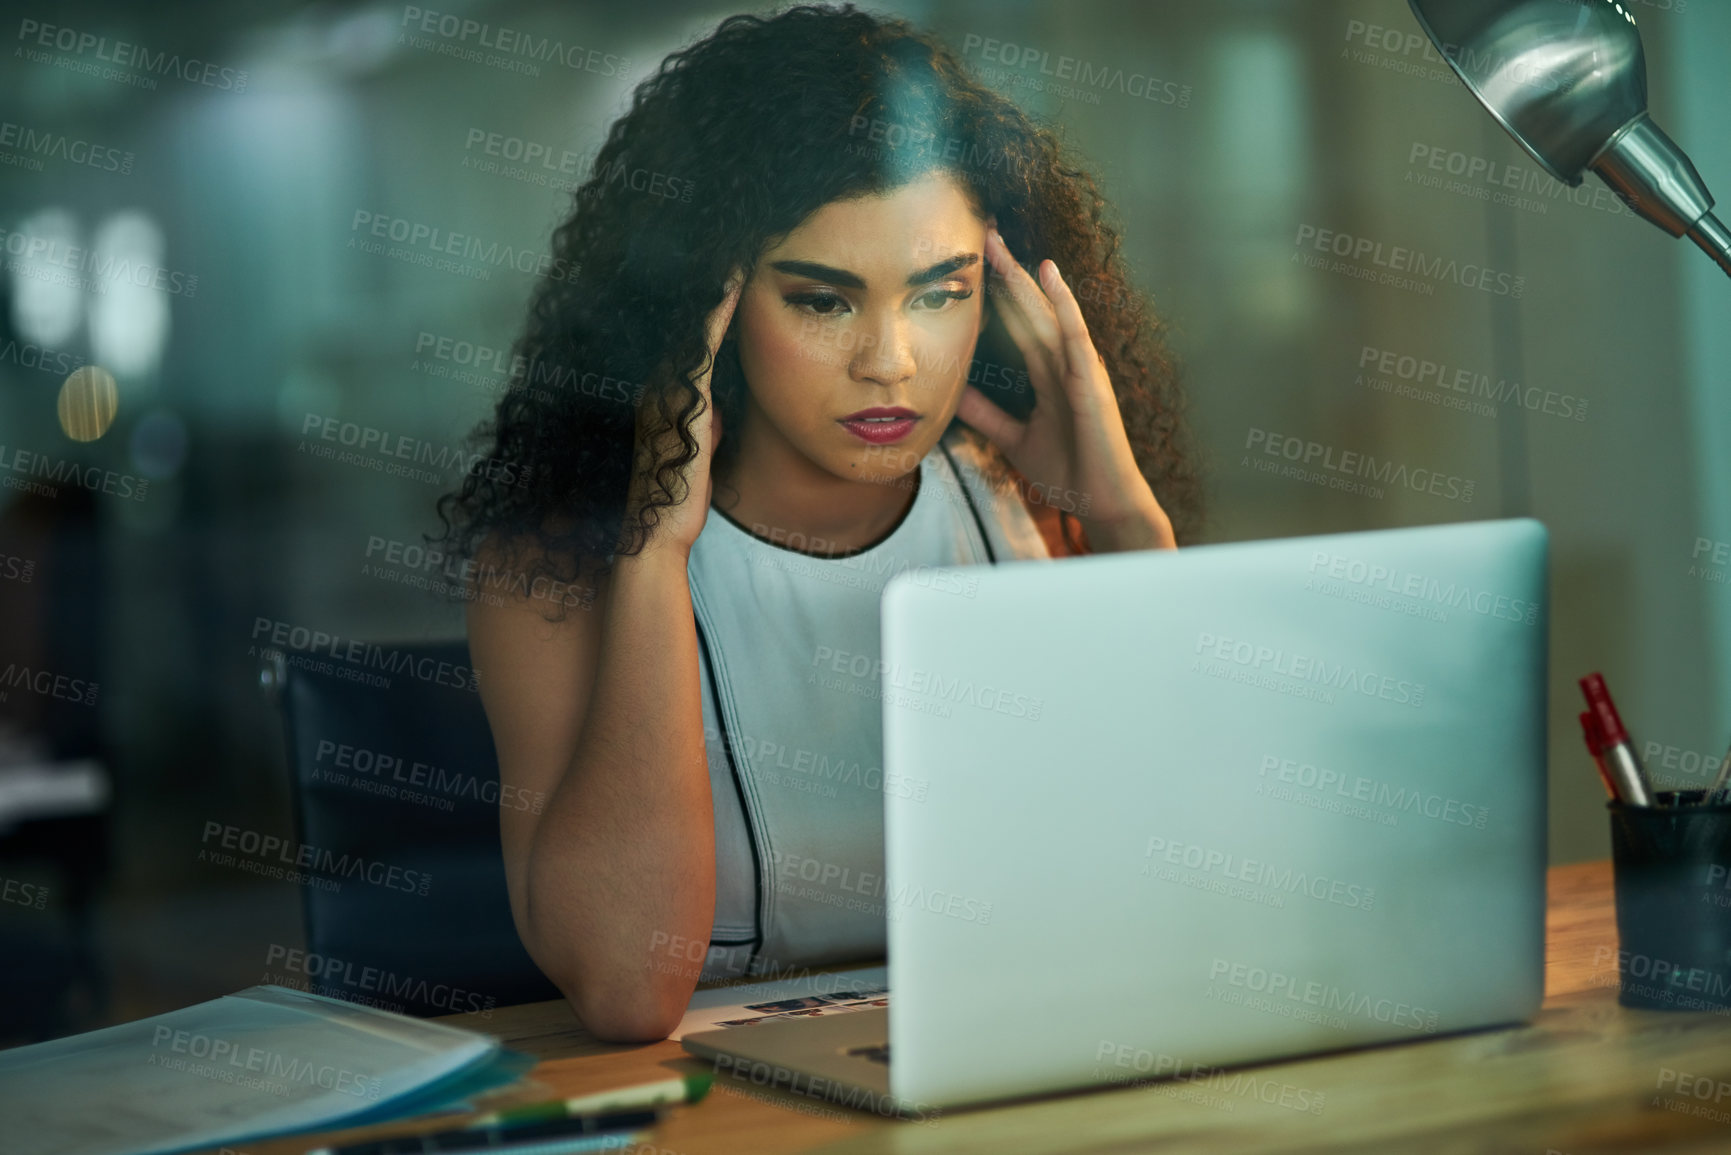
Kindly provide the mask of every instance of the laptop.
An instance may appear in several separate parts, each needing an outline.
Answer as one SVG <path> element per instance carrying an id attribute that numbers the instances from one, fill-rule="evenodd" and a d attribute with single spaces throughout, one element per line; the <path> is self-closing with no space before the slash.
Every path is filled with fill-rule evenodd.
<path id="1" fill-rule="evenodd" d="M 1543 1001 L 1546 851 L 1548 534 L 1537 520 L 1515 519 L 994 565 L 968 586 L 902 574 L 885 586 L 882 603 L 885 774 L 928 783 L 928 789 L 885 794 L 888 1007 L 693 1033 L 681 1040 L 687 1052 L 833 1102 L 913 1118 L 1011 1098 L 1110 1086 L 1529 1020 Z"/>

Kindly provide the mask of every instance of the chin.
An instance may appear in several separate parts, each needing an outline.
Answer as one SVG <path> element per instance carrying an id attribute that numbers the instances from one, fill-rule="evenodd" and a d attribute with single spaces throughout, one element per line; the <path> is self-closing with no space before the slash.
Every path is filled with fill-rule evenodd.
<path id="1" fill-rule="evenodd" d="M 875 484 L 891 484 L 904 479 L 910 480 L 919 467 L 925 455 L 935 447 L 935 441 L 929 445 L 920 440 L 910 438 L 902 442 L 880 446 L 861 446 L 843 459 L 840 475 L 852 479 Z"/>

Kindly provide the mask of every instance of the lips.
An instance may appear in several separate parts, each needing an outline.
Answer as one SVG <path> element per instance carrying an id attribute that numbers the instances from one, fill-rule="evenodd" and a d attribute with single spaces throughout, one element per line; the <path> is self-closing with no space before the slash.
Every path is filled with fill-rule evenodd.
<path id="1" fill-rule="evenodd" d="M 921 417 L 914 411 L 900 407 L 876 407 L 861 410 L 838 420 L 852 434 L 871 444 L 886 444 L 900 440 L 912 430 Z"/>

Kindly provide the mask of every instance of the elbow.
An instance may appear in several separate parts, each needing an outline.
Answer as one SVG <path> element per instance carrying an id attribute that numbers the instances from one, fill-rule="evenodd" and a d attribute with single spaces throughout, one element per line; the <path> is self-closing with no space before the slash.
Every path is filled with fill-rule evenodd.
<path id="1" fill-rule="evenodd" d="M 682 1021 L 701 974 L 701 965 L 680 960 L 674 967 L 650 954 L 614 949 L 606 934 L 581 945 L 567 941 L 550 942 L 535 933 L 534 921 L 526 909 L 519 923 L 519 935 L 544 974 L 559 988 L 581 1026 L 599 1042 L 614 1044 L 641 1044 L 665 1040 Z"/>
<path id="2" fill-rule="evenodd" d="M 635 1004 L 609 1000 L 601 1005 L 590 1005 L 590 1000 L 570 999 L 574 1011 L 586 1030 L 600 1042 L 616 1044 L 652 1043 L 664 1040 L 676 1029 L 683 1016 L 685 1006 L 670 1007 L 648 1000 Z"/>
<path id="3" fill-rule="evenodd" d="M 688 1005 L 691 991 L 659 991 L 647 984 L 624 985 L 610 988 L 603 984 L 561 984 L 561 988 L 582 1026 L 600 1042 L 617 1044 L 650 1043 L 665 1040 L 678 1026 Z"/>

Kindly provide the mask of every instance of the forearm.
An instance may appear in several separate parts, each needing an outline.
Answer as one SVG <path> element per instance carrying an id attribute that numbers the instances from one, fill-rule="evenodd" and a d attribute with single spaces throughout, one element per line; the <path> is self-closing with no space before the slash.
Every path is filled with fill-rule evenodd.
<path id="1" fill-rule="evenodd" d="M 675 956 L 668 943 L 707 942 L 714 911 L 714 826 L 702 720 L 697 644 L 683 553 L 652 551 L 618 559 L 612 579 L 592 697 L 571 766 L 547 803 L 528 863 L 526 913 L 535 953 L 597 1034 L 663 1037 L 690 998 L 702 961 Z"/>
<path id="2" fill-rule="evenodd" d="M 1111 518 L 1095 518 L 1075 517 L 1081 523 L 1087 553 L 1108 553 L 1138 550 L 1176 548 L 1175 536 L 1169 519 L 1157 503 L 1150 500 L 1135 511 Z"/>

